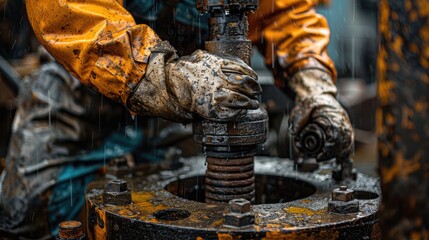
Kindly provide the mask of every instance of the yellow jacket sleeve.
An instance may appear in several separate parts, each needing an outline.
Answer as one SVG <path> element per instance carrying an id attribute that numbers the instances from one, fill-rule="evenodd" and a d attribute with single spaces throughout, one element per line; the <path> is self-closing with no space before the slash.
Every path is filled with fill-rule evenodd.
<path id="1" fill-rule="evenodd" d="M 249 16 L 249 21 L 250 29 L 249 36 L 251 40 L 259 46 L 261 46 L 265 56 L 265 61 L 268 66 L 273 66 L 273 68 L 281 68 L 280 72 L 290 78 L 300 69 L 307 68 L 316 68 L 327 69 L 334 79 L 336 78 L 336 72 L 334 64 L 327 54 L 327 48 L 329 41 L 330 31 L 326 19 L 322 16 L 316 13 L 314 6 L 319 3 L 326 2 L 326 0 L 279 0 L 267 1 L 261 0 L 258 11 Z M 280 85 L 285 85 L 281 81 Z"/>
<path id="2" fill-rule="evenodd" d="M 128 96 L 143 77 L 150 53 L 150 48 L 160 42 L 159 37 L 147 25 L 137 25 L 131 15 L 117 1 L 109 0 L 26 0 L 27 10 L 30 22 L 38 39 L 47 50 L 69 71 L 84 84 L 112 99 L 126 104 Z"/>

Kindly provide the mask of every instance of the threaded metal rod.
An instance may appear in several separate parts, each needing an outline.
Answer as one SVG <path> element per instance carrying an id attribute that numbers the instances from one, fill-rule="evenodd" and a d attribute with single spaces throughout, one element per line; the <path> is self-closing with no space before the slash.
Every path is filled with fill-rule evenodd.
<path id="1" fill-rule="evenodd" d="M 208 149 L 206 161 L 208 165 L 206 173 L 206 203 L 224 203 L 236 198 L 243 198 L 253 202 L 255 193 L 254 159 L 258 144 L 265 142 L 268 131 L 268 119 L 265 111 L 260 108 L 255 110 L 248 110 L 246 115 L 235 119 L 230 122 L 212 120 L 194 121 L 194 139 Z M 210 16 L 209 23 L 209 40 L 205 42 L 205 49 L 209 52 L 224 55 L 230 55 L 238 57 L 250 66 L 252 44 L 248 37 L 248 27 L 247 14 L 255 10 L 259 4 L 257 0 L 234 1 L 212 0 L 197 0 L 197 9 L 202 13 L 208 12 Z"/>
<path id="2" fill-rule="evenodd" d="M 227 202 L 233 199 L 242 198 L 248 199 L 250 201 L 254 201 L 255 188 L 254 167 L 254 156 L 251 157 L 230 159 L 210 157 L 206 157 L 207 164 L 207 168 L 205 180 L 206 186 L 206 202 L 211 203 L 218 203 Z"/>

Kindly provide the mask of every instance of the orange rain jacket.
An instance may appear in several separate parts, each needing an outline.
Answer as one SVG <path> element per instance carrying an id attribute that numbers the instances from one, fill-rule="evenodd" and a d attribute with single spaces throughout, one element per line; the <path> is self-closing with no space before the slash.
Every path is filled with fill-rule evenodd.
<path id="1" fill-rule="evenodd" d="M 151 47 L 162 41 L 151 28 L 143 24 L 137 25 L 132 17 L 122 6 L 122 0 L 26 0 L 27 11 L 32 26 L 37 37 L 44 47 L 69 71 L 84 84 L 112 99 L 121 102 L 126 105 L 128 97 L 144 76 Z M 259 9 L 249 17 L 250 30 L 249 37 L 253 42 L 257 44 L 265 55 L 266 64 L 282 70 L 284 76 L 291 76 L 300 69 L 308 67 L 327 69 L 335 79 L 336 73 L 333 63 L 327 54 L 327 48 L 330 32 L 325 18 L 315 12 L 314 6 L 327 0 L 261 0 Z"/>

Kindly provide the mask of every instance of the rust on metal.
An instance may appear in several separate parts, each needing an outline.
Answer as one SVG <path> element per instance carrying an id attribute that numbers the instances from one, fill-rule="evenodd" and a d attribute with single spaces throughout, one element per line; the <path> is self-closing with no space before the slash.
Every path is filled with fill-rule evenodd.
<path id="1" fill-rule="evenodd" d="M 77 221 L 73 221 L 71 220 L 69 221 L 65 221 L 60 223 L 59 226 L 59 233 L 58 235 L 59 239 L 80 239 L 85 236 L 82 230 L 82 226 L 81 222 Z"/>
<path id="2" fill-rule="evenodd" d="M 180 239 L 302 239 L 340 239 L 355 240 L 365 237 L 369 239 L 379 239 L 374 225 L 378 223 L 376 213 L 379 209 L 380 197 L 380 190 L 377 179 L 359 174 L 357 181 L 350 182 L 349 188 L 359 190 L 360 194 L 355 195 L 361 206 L 358 213 L 343 214 L 329 213 L 328 208 L 328 201 L 331 197 L 332 187 L 339 188 L 342 184 L 337 184 L 326 171 L 316 171 L 312 173 L 295 172 L 293 162 L 284 159 L 255 157 L 255 189 L 258 189 L 255 196 L 255 204 L 250 206 L 243 204 L 243 211 L 249 210 L 255 216 L 254 225 L 236 229 L 224 226 L 225 222 L 224 214 L 230 212 L 230 206 L 226 204 L 211 204 L 205 202 L 205 173 L 206 169 L 204 156 L 180 160 L 184 167 L 170 172 L 169 178 L 165 178 L 161 172 L 147 176 L 139 175 L 133 179 L 128 179 L 132 194 L 132 204 L 120 206 L 103 204 L 102 194 L 106 182 L 93 182 L 88 188 L 86 197 L 88 209 L 89 237 L 93 239 L 125 239 L 161 239 L 165 240 Z"/>
<path id="3" fill-rule="evenodd" d="M 207 163 L 206 180 L 205 178 L 206 186 L 206 201 L 214 203 L 219 202 L 227 202 L 234 199 L 243 198 L 253 201 L 255 192 L 254 185 L 254 157 L 247 157 L 235 159 L 223 159 L 208 156 L 206 159 Z"/>
<path id="4" fill-rule="evenodd" d="M 417 0 L 406 0 L 402 1 L 388 0 L 382 0 L 379 4 L 379 16 L 380 46 L 378 56 L 378 94 L 377 125 L 379 161 L 383 201 L 382 222 L 381 226 L 383 239 L 427 239 L 429 235 L 429 206 L 427 200 L 429 196 L 429 127 L 428 123 L 429 103 L 428 95 L 429 87 L 429 8 L 427 1 Z"/>

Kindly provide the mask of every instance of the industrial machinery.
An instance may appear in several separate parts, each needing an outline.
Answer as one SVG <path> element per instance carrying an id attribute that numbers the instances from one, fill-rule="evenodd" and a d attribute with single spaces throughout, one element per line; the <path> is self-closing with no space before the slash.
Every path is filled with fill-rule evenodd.
<path id="1" fill-rule="evenodd" d="M 253 201 L 255 192 L 254 175 L 254 157 L 257 151 L 258 145 L 265 142 L 268 134 L 268 117 L 266 111 L 260 108 L 256 110 L 248 110 L 246 115 L 237 118 L 230 122 L 211 121 L 204 119 L 194 122 L 193 126 L 194 132 L 194 140 L 204 146 L 207 164 L 207 168 L 205 180 L 206 186 L 206 203 L 227 202 L 234 199 L 241 198 Z M 247 39 L 248 25 L 246 14 L 257 9 L 258 0 L 249 0 L 247 1 L 197 1 L 197 7 L 200 12 L 209 14 L 209 41 L 206 41 L 206 50 L 213 53 L 237 56 L 250 65 L 252 45 L 251 41 Z"/>
<path id="2" fill-rule="evenodd" d="M 203 119 L 199 119 L 193 124 L 194 140 L 203 146 L 204 156 L 182 159 L 176 169 L 163 169 L 150 175 L 138 170 L 119 179 L 94 182 L 88 186 L 86 197 L 87 205 L 88 235 L 89 239 L 196 239 L 200 240 L 217 239 L 227 240 L 244 239 L 380 239 L 377 214 L 380 204 L 380 187 L 377 179 L 354 172 L 351 161 L 346 157 L 338 162 L 338 167 L 333 163 L 328 163 L 310 171 L 304 172 L 296 170 L 295 163 L 286 159 L 267 157 L 255 157 L 259 146 L 265 142 L 268 132 L 267 115 L 263 109 L 249 111 L 246 115 L 227 122 Z M 197 0 L 198 11 L 210 13 L 210 40 L 206 42 L 206 49 L 212 53 L 236 55 L 249 64 L 251 53 L 251 43 L 247 38 L 247 14 L 257 8 L 258 0 Z M 309 157 L 323 142 L 323 134 L 320 129 L 314 128 L 307 131 L 301 138 L 300 142 Z"/>
<path id="3" fill-rule="evenodd" d="M 94 182 L 88 186 L 87 193 L 88 235 L 90 239 L 221 239 L 225 240 L 242 239 L 380 239 L 380 233 L 376 214 L 380 205 L 380 187 L 377 179 L 359 173 L 356 181 L 352 180 L 338 182 L 332 179 L 329 168 L 322 167 L 314 172 L 301 172 L 294 170 L 294 164 L 284 159 L 267 157 L 256 157 L 255 166 L 255 205 L 243 199 L 233 200 L 226 204 L 205 203 L 205 172 L 206 166 L 204 157 L 181 159 L 182 167 L 175 170 L 164 170 L 152 175 L 139 177 L 137 171 L 132 179 Z"/>

